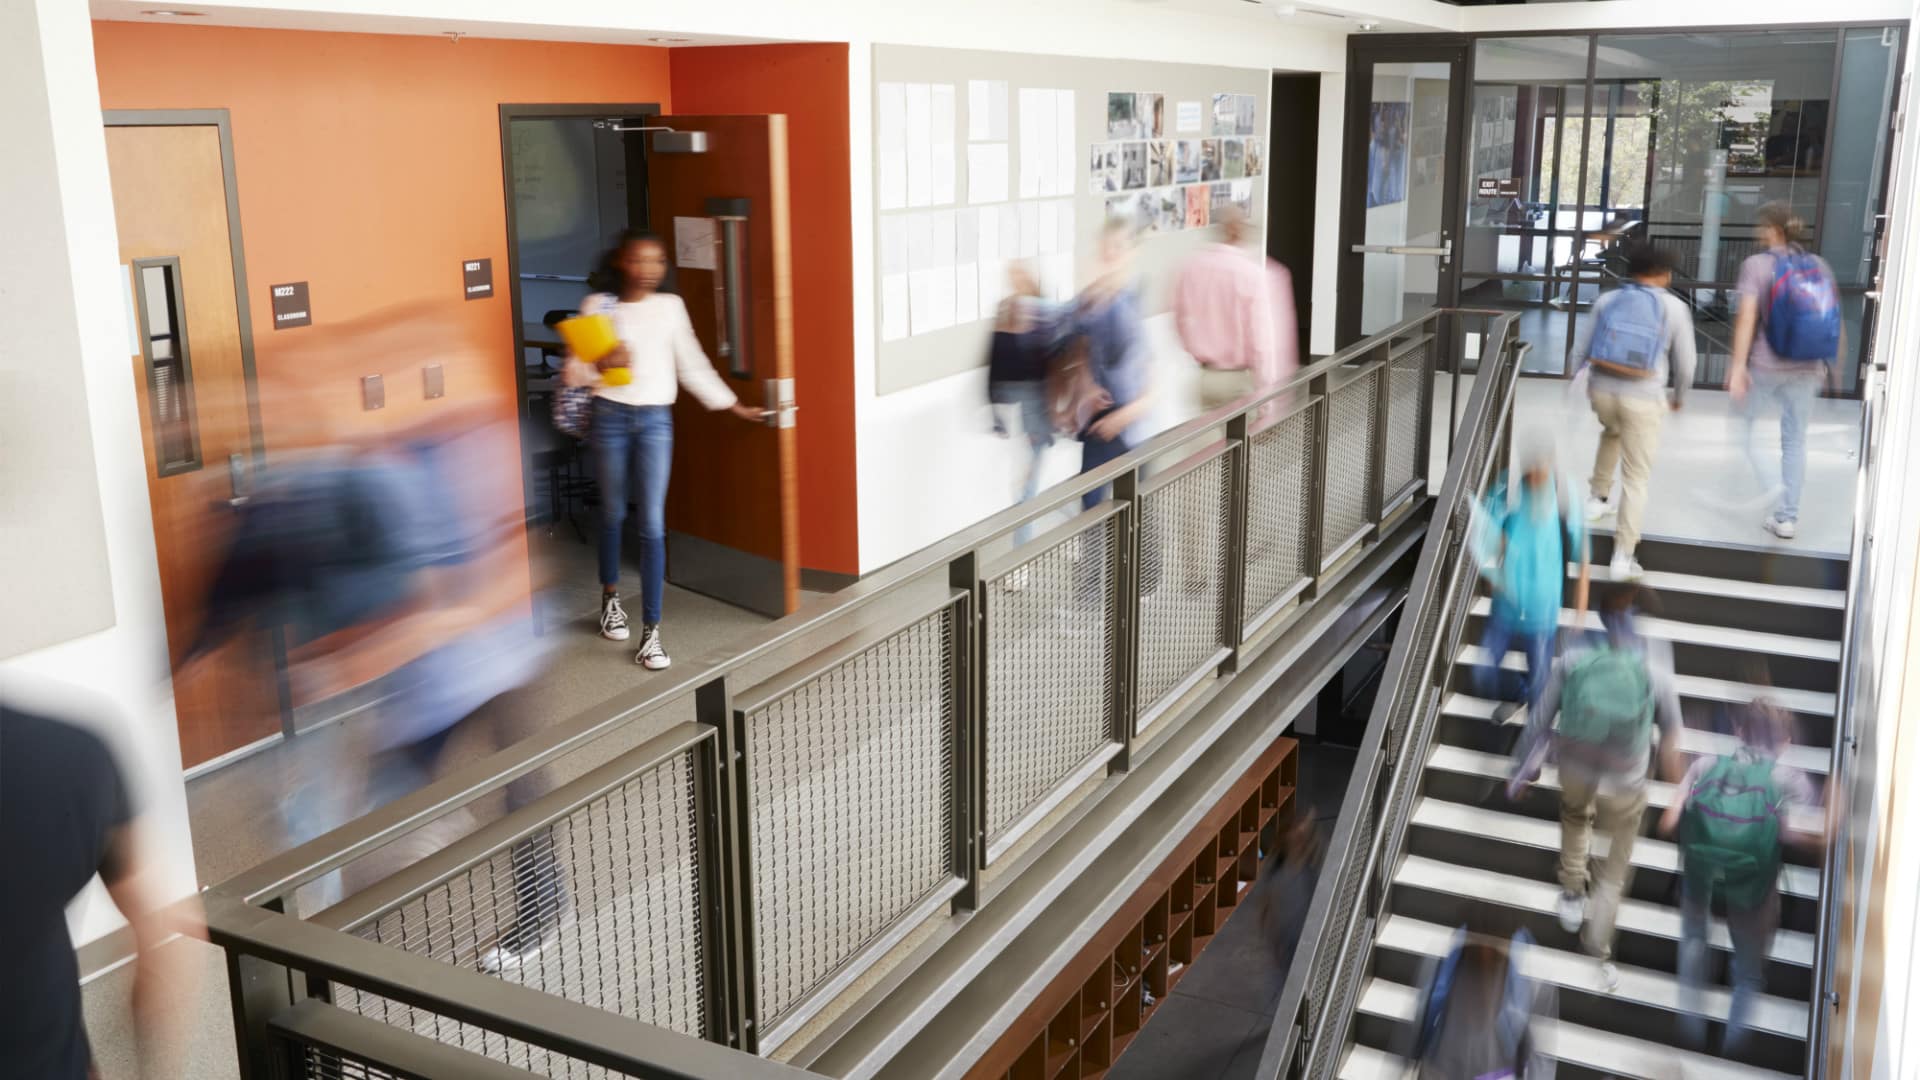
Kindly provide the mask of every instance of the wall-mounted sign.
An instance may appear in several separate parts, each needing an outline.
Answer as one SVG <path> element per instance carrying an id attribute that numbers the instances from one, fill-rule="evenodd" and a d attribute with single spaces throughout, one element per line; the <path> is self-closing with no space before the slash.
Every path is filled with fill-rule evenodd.
<path id="1" fill-rule="evenodd" d="M 491 260 L 487 259 L 467 260 L 462 262 L 465 299 L 470 300 L 489 298 L 493 295 Z"/>
<path id="2" fill-rule="evenodd" d="M 1513 177 L 1482 177 L 1477 180 L 1476 185 L 1475 197 L 1482 199 L 1505 198 L 1518 198 L 1520 194 L 1520 179 Z"/>
<path id="3" fill-rule="evenodd" d="M 717 266 L 714 248 L 715 232 L 715 221 L 711 218 L 676 216 L 673 220 L 677 266 L 684 269 L 716 270 Z"/>
<path id="4" fill-rule="evenodd" d="M 278 330 L 311 325 L 308 282 L 302 281 L 270 286 L 271 306 L 273 317 L 273 329 Z"/>

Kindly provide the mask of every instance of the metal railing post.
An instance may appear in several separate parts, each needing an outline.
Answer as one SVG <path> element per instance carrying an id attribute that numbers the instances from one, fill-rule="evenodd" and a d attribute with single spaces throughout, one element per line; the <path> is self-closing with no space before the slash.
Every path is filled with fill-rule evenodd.
<path id="1" fill-rule="evenodd" d="M 1245 585 L 1250 507 L 1250 466 L 1251 446 L 1248 435 L 1251 413 L 1241 412 L 1226 424 L 1226 438 L 1229 444 L 1226 534 L 1226 562 L 1220 609 L 1224 620 L 1222 641 L 1229 653 L 1217 668 L 1223 676 L 1239 670 L 1244 633 Z"/>
<path id="2" fill-rule="evenodd" d="M 277 1050 L 268 1025 L 270 1018 L 290 1007 L 297 998 L 293 971 L 286 967 L 228 948 L 225 956 L 241 1080 L 280 1080 L 282 1062 L 276 1061 Z"/>
<path id="3" fill-rule="evenodd" d="M 1370 360 L 1378 363 L 1374 370 L 1374 422 L 1368 451 L 1367 488 L 1365 496 L 1365 520 L 1369 523 L 1368 544 L 1377 541 L 1384 509 L 1387 453 L 1386 449 L 1390 431 L 1390 417 L 1393 339 L 1388 337 L 1377 346 Z"/>
<path id="4" fill-rule="evenodd" d="M 752 915 L 751 806 L 745 749 L 745 717 L 733 708 L 729 683 L 724 675 L 703 684 L 694 690 L 696 719 L 716 730 L 712 828 L 719 857 L 709 878 L 717 880 L 718 910 L 709 912 L 715 923 L 708 940 L 717 942 L 719 956 L 709 956 L 709 968 L 721 989 L 724 1024 L 716 1029 L 716 1040 L 752 1053 L 758 1045 L 755 1015 L 757 965 L 753 950 Z"/>
<path id="5" fill-rule="evenodd" d="M 1310 511 L 1303 545 L 1309 580 L 1302 597 L 1309 599 L 1318 597 L 1323 576 L 1324 524 L 1327 488 L 1331 409 L 1331 400 L 1328 375 L 1324 372 L 1309 380 L 1308 392 L 1312 419 L 1311 448 L 1313 459 L 1309 472 L 1313 495 L 1309 503 Z"/>
<path id="6" fill-rule="evenodd" d="M 955 794 L 953 853 L 954 865 L 968 883 L 952 902 L 954 912 L 969 911 L 979 907 L 981 878 L 987 846 L 985 813 L 986 693 L 987 617 L 985 587 L 981 577 L 979 552 L 975 548 L 952 560 L 948 566 L 948 585 L 966 591 L 966 600 L 959 607 L 953 643 L 950 677 L 957 698 L 952 783 Z"/>
<path id="7" fill-rule="evenodd" d="M 1139 586 L 1141 535 L 1145 522 L 1139 495 L 1140 469 L 1136 467 L 1114 479 L 1112 497 L 1127 507 L 1117 518 L 1118 558 L 1114 569 L 1115 589 L 1113 689 L 1114 714 L 1119 730 L 1114 734 L 1123 747 L 1110 763 L 1109 772 L 1125 771 L 1131 767 L 1140 705 L 1138 698 L 1138 661 L 1140 605 Z"/>

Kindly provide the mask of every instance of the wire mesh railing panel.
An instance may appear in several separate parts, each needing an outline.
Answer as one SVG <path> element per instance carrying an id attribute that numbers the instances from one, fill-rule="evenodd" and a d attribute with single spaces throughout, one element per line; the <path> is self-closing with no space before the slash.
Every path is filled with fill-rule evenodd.
<path id="1" fill-rule="evenodd" d="M 750 837 L 757 1010 L 763 1032 L 912 909 L 953 878 L 954 752 L 957 717 L 954 608 L 934 612 L 772 701 L 746 718 L 745 751 L 751 796 Z"/>
<path id="2" fill-rule="evenodd" d="M 1121 518 L 1116 515 L 1065 539 L 1034 558 L 986 582 L 985 832 L 995 840 L 1095 753 L 1114 742 L 1114 636 L 1117 556 Z"/>
<path id="3" fill-rule="evenodd" d="M 1313 568 L 1308 565 L 1308 535 L 1312 511 L 1314 464 L 1314 427 L 1321 404 L 1317 403 L 1250 437 L 1250 455 L 1243 612 L 1249 629 L 1276 600 L 1311 576 Z"/>
<path id="4" fill-rule="evenodd" d="M 1222 596 L 1226 578 L 1228 469 L 1232 458 L 1223 453 L 1142 496 L 1139 539 L 1138 716 L 1143 716 L 1196 671 L 1213 663 L 1224 641 Z"/>
<path id="5" fill-rule="evenodd" d="M 411 1032 L 553 1080 L 609 1080 L 625 1075 L 521 1040 L 509 1038 L 487 1028 L 458 1021 L 431 1012 L 338 984 L 332 988 L 335 1005 L 363 1016 L 399 1026 Z M 374 1068 L 320 1048 L 308 1047 L 306 1053 L 310 1069 L 314 1058 L 332 1056 L 343 1067 Z M 371 1071 L 363 1073 L 346 1072 L 345 1077 L 382 1077 L 386 1073 Z M 303 1072 L 294 1075 L 330 1077 L 335 1074 Z"/>
<path id="6" fill-rule="evenodd" d="M 396 1074 L 381 1067 L 323 1047 L 301 1044 L 288 1045 L 288 1052 L 278 1063 L 276 1080 L 397 1080 Z"/>
<path id="7" fill-rule="evenodd" d="M 1335 390 L 1331 395 L 1323 518 L 1323 562 L 1330 563 L 1341 547 L 1367 528 L 1378 401 L 1376 393 L 1380 369 L 1375 369 Z"/>
<path id="8" fill-rule="evenodd" d="M 545 826 L 352 929 L 364 938 L 678 1032 L 704 1038 L 708 1033 L 696 784 L 697 752 L 689 750 L 627 780 Z M 341 986 L 335 1000 L 343 1008 L 533 1071 L 555 1076 L 600 1075 L 583 1064 L 402 1004 Z"/>
<path id="9" fill-rule="evenodd" d="M 1393 360 L 1388 367 L 1388 408 L 1384 458 L 1383 500 L 1402 492 L 1420 476 L 1420 434 L 1431 390 L 1431 378 L 1428 373 L 1428 355 L 1434 346 L 1434 339 L 1429 336 Z"/>

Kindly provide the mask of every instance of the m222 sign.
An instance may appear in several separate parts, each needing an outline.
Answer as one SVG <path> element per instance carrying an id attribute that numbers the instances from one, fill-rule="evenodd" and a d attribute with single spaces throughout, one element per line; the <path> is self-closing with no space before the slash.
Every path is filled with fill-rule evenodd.
<path id="1" fill-rule="evenodd" d="M 493 296 L 493 284 L 490 258 L 486 259 L 468 260 L 462 262 L 464 295 L 466 300 L 484 299 Z"/>
<path id="2" fill-rule="evenodd" d="M 304 281 L 270 286 L 271 306 L 274 330 L 311 326 L 308 283 Z"/>

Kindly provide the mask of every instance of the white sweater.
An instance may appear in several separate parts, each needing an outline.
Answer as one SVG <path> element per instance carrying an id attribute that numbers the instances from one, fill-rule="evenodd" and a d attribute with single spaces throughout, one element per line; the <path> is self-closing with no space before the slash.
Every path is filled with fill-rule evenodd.
<path id="1" fill-rule="evenodd" d="M 612 294 L 598 293 L 588 296 L 580 309 L 583 315 L 604 314 L 613 320 L 616 332 L 630 354 L 632 379 L 626 385 L 608 385 L 597 377 L 591 380 L 596 395 L 621 404 L 639 406 L 672 405 L 682 384 L 709 410 L 727 409 L 737 402 L 737 396 L 716 372 L 694 333 L 682 297 L 668 293 L 655 293 L 638 302 L 620 302 Z"/>

